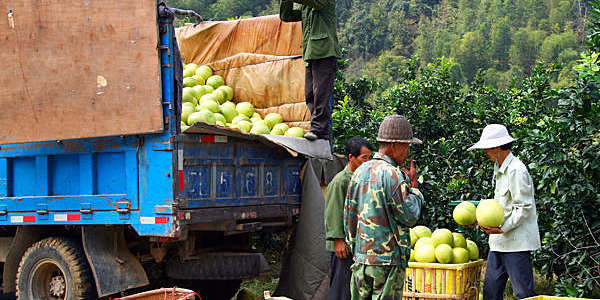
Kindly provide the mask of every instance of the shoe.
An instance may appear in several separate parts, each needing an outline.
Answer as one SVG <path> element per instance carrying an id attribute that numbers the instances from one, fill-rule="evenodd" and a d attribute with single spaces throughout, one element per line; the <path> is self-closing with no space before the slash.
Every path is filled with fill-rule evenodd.
<path id="1" fill-rule="evenodd" d="M 319 137 L 316 134 L 310 131 L 304 134 L 304 138 L 310 141 L 314 141 Z"/>

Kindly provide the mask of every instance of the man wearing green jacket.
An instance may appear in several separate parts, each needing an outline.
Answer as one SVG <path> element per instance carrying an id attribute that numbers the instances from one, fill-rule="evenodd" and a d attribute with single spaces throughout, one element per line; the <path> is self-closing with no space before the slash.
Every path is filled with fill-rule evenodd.
<path id="1" fill-rule="evenodd" d="M 305 138 L 312 140 L 319 138 L 329 139 L 330 133 L 331 107 L 331 99 L 335 74 L 337 66 L 337 58 L 342 57 L 336 33 L 336 13 L 335 0 L 282 0 L 280 7 L 280 19 L 285 22 L 293 22 L 302 21 L 302 32 L 303 36 L 302 43 L 303 58 L 306 67 L 305 78 L 305 100 L 311 115 L 311 130 L 305 134 Z M 301 10 L 295 10 L 293 6 L 295 2 L 301 5 Z"/>
<path id="2" fill-rule="evenodd" d="M 363 138 L 355 136 L 346 143 L 346 155 L 348 159 L 347 166 L 335 176 L 328 186 L 325 202 L 326 247 L 328 251 L 332 252 L 331 256 L 330 273 L 330 286 L 327 300 L 350 300 L 350 293 L 351 267 L 353 263 L 352 256 L 345 241 L 344 220 L 344 205 L 349 183 L 354 171 L 363 163 L 370 159 L 373 148 L 371 144 Z"/>

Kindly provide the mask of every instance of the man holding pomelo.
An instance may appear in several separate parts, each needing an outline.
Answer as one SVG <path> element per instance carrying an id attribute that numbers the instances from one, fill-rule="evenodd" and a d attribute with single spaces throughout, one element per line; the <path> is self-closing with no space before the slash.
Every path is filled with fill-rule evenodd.
<path id="1" fill-rule="evenodd" d="M 480 226 L 489 236 L 489 242 L 490 248 L 484 282 L 484 300 L 490 300 L 503 299 L 504 288 L 509 277 L 516 297 L 520 299 L 534 296 L 533 285 L 533 273 L 531 263 L 531 252 L 540 248 L 540 241 L 534 193 L 534 186 L 530 175 L 525 165 L 511 151 L 512 144 L 515 140 L 508 132 L 505 126 L 497 124 L 492 124 L 485 127 L 479 141 L 468 150 L 483 149 L 489 159 L 494 162 L 494 182 L 495 186 L 494 199 L 504 210 L 504 221 L 499 227 L 490 227 Z"/>

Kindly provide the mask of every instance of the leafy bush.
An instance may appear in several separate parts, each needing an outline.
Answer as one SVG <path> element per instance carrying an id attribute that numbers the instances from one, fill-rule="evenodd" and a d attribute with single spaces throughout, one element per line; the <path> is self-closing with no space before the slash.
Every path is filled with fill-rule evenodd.
<path id="1" fill-rule="evenodd" d="M 590 296 L 599 288 L 600 234 L 600 115 L 599 99 L 600 69 L 598 54 L 593 52 L 582 56 L 575 69 L 578 75 L 577 83 L 573 87 L 558 89 L 552 87 L 551 83 L 558 70 L 554 65 L 538 64 L 529 76 L 517 85 L 502 92 L 485 85 L 482 71 L 476 75 L 472 87 L 463 87 L 453 79 L 454 60 L 443 58 L 419 69 L 418 75 L 403 79 L 392 88 L 367 96 L 377 89 L 377 84 L 364 78 L 354 83 L 345 83 L 341 77 L 336 83 L 336 104 L 333 115 L 334 149 L 340 150 L 347 139 L 354 135 L 361 135 L 373 140 L 377 134 L 378 125 L 385 116 L 395 113 L 405 115 L 413 125 L 415 134 L 425 142 L 422 146 L 413 146 L 411 151 L 427 184 L 421 185 L 427 199 L 427 207 L 421 223 L 433 227 L 457 228 L 452 218 L 450 202 L 462 198 L 476 200 L 493 197 L 492 176 L 492 164 L 481 151 L 467 152 L 467 148 L 479 139 L 483 126 L 493 123 L 505 124 L 517 141 L 512 149 L 528 166 L 536 186 L 536 198 L 542 248 L 533 255 L 534 266 L 543 274 L 550 277 L 557 275 L 556 295 Z M 487 237 L 478 230 L 472 230 L 466 234 L 481 245 L 487 245 Z M 484 255 L 489 249 L 482 249 Z"/>

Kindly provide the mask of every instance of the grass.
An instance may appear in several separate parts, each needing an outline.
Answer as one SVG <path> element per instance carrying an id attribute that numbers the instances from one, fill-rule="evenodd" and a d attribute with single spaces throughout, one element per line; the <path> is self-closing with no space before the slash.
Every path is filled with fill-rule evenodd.
<path id="1" fill-rule="evenodd" d="M 258 277 L 242 283 L 241 289 L 245 290 L 245 300 L 259 300 L 264 299 L 263 294 L 264 291 L 270 291 L 272 295 L 278 284 L 281 268 L 281 264 L 291 231 L 287 230 L 288 231 L 269 232 L 265 232 L 260 235 L 255 237 L 254 244 L 257 249 L 263 253 L 271 269 Z"/>

